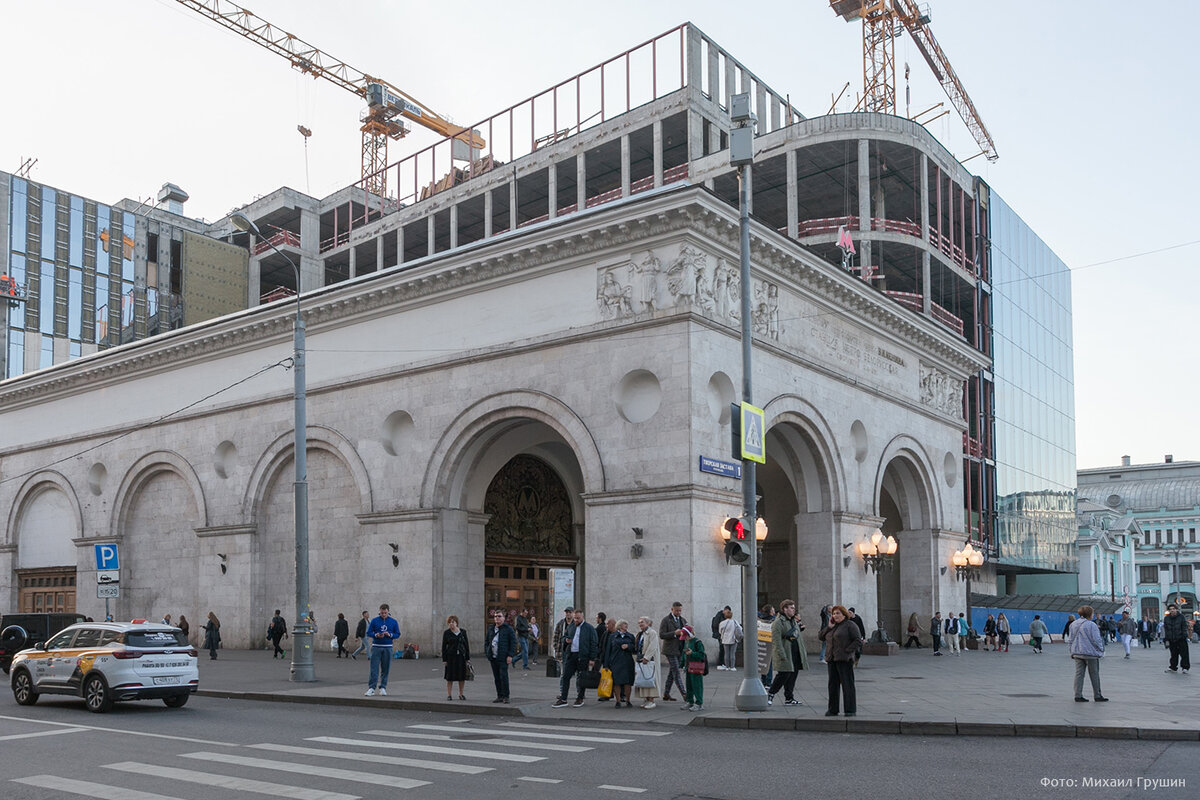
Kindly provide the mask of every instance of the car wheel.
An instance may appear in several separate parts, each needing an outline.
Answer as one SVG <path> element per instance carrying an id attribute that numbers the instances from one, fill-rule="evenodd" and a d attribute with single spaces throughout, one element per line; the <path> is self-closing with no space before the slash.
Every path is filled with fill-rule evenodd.
<path id="1" fill-rule="evenodd" d="M 189 694 L 181 694 L 162 698 L 165 706 L 172 708 L 179 708 L 185 705 L 189 698 Z"/>
<path id="2" fill-rule="evenodd" d="M 12 681 L 12 688 L 15 700 L 20 705 L 33 705 L 37 700 L 39 695 L 33 688 L 33 683 L 30 675 L 27 670 L 22 669 L 17 672 Z"/>
<path id="3" fill-rule="evenodd" d="M 92 675 L 87 678 L 83 687 L 83 695 L 87 709 L 94 713 L 102 713 L 110 710 L 113 704 L 113 698 L 103 678 L 98 675 Z"/>

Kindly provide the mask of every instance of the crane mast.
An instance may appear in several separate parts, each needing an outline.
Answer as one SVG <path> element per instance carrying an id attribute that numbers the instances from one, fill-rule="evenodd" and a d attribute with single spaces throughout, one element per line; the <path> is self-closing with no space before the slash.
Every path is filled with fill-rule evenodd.
<path id="1" fill-rule="evenodd" d="M 894 42 L 903 29 L 907 31 L 988 161 L 997 161 L 998 155 L 994 142 L 963 85 L 929 27 L 929 15 L 921 12 L 914 0 L 830 0 L 830 7 L 847 21 L 862 19 L 864 90 L 862 104 L 864 110 L 896 115 L 896 92 Z"/>
<path id="2" fill-rule="evenodd" d="M 413 121 L 445 137 L 458 139 L 466 143 L 472 151 L 481 149 L 486 143 L 478 134 L 444 119 L 411 96 L 388 82 L 365 73 L 334 57 L 294 35 L 275 26 L 244 8 L 222 0 L 175 0 L 180 4 L 284 58 L 296 69 L 315 78 L 322 78 L 364 99 L 369 105 L 360 118 L 362 137 L 362 177 L 367 190 L 381 196 L 386 194 L 387 141 L 407 135 L 408 131 L 401 118 Z"/>

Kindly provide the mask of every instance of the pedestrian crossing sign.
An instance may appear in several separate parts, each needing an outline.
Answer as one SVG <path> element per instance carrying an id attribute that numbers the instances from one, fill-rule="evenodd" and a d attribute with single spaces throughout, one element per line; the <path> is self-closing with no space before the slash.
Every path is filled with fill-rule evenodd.
<path id="1" fill-rule="evenodd" d="M 741 459 L 765 464 L 765 414 L 763 410 L 742 401 L 740 405 L 741 453 Z"/>

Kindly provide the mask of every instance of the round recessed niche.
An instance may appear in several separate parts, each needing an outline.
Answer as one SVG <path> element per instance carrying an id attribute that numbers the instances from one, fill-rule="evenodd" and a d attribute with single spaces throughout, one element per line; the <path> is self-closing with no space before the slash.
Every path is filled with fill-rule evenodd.
<path id="1" fill-rule="evenodd" d="M 724 373 L 718 371 L 712 375 L 708 383 L 707 392 L 708 406 L 713 419 L 722 425 L 729 423 L 731 414 L 730 405 L 734 402 L 735 392 L 732 380 Z"/>
<path id="2" fill-rule="evenodd" d="M 660 407 L 662 396 L 661 386 L 657 377 L 651 372 L 644 370 L 635 370 L 626 374 L 619 382 L 614 400 L 621 416 L 630 423 L 640 423 L 651 419 Z"/>
<path id="3" fill-rule="evenodd" d="M 227 440 L 222 442 L 217 446 L 214 457 L 214 467 L 218 476 L 224 479 L 229 477 L 235 469 L 237 460 L 237 447 L 231 442 Z"/>
<path id="4" fill-rule="evenodd" d="M 91 466 L 87 474 L 87 481 L 89 489 L 93 495 L 99 496 L 103 490 L 103 485 L 107 476 L 107 468 L 101 463 L 97 462 Z"/>
<path id="5" fill-rule="evenodd" d="M 864 425 L 860 420 L 856 420 L 852 423 L 850 431 L 852 444 L 854 448 L 854 456 L 856 461 L 861 463 L 866 459 L 868 447 L 868 439 L 866 430 Z"/>
<path id="6" fill-rule="evenodd" d="M 943 461 L 944 478 L 947 486 L 952 488 L 956 485 L 960 471 L 960 459 L 951 452 L 946 452 Z"/>
<path id="7" fill-rule="evenodd" d="M 407 411 L 394 411 L 383 421 L 381 443 L 383 448 L 389 455 L 396 456 L 402 451 L 404 441 L 410 434 L 414 426 L 413 419 Z"/>

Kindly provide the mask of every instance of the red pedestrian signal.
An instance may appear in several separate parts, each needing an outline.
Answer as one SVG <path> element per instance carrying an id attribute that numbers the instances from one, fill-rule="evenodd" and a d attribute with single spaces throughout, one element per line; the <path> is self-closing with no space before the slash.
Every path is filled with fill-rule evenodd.
<path id="1" fill-rule="evenodd" d="M 735 518 L 727 518 L 723 525 L 723 536 L 726 540 L 724 548 L 727 563 L 738 565 L 746 565 L 752 556 L 750 548 L 754 545 L 747 540 L 745 528 L 741 521 Z"/>

